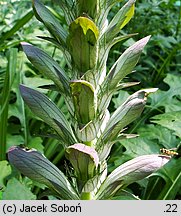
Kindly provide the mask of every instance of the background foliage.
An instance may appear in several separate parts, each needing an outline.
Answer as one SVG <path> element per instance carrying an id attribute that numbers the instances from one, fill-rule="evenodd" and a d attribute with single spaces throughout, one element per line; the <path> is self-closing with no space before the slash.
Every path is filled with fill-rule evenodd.
<path id="1" fill-rule="evenodd" d="M 148 1 L 138 1 L 136 5 L 136 14 L 129 24 L 122 30 L 126 33 L 137 33 L 139 34 L 123 43 L 114 46 L 110 52 L 108 68 L 112 65 L 125 48 L 129 46 L 139 39 L 147 35 L 152 35 L 151 39 L 145 49 L 135 73 L 130 74 L 127 78 L 127 81 L 141 82 L 139 85 L 120 91 L 120 93 L 115 95 L 109 108 L 110 111 L 115 110 L 125 99 L 129 95 L 139 89 L 151 87 L 159 87 L 158 91 L 150 96 L 143 114 L 140 118 L 129 126 L 128 133 L 140 134 L 138 137 L 119 142 L 112 148 L 111 154 L 108 162 L 110 171 L 126 161 L 137 156 L 146 154 L 159 153 L 160 148 L 175 148 L 179 147 L 181 139 L 181 71 L 180 67 L 181 33 L 181 1 L 171 0 L 167 0 L 159 1 L 152 0 Z M 31 8 L 31 4 L 30 0 L 18 1 L 9 0 L 0 2 L 0 83 L 0 168 L 1 172 L 0 177 L 0 197 L 3 199 L 35 199 L 40 198 L 41 191 L 37 187 L 36 183 L 12 171 L 6 159 L 6 151 L 13 145 L 26 145 L 31 148 L 35 148 L 42 152 L 55 164 L 70 175 L 67 163 L 64 157 L 64 153 L 57 141 L 48 137 L 47 139 L 44 134 L 51 133 L 50 128 L 39 119 L 32 115 L 24 104 L 19 92 L 19 84 L 24 82 L 27 86 L 36 87 L 51 84 L 51 81 L 41 75 L 28 61 L 24 55 L 20 43 L 22 41 L 30 42 L 41 47 L 54 57 L 63 68 L 67 68 L 62 53 L 42 40 L 38 36 L 49 35 L 42 25 L 35 19 Z M 181 195 L 181 159 L 174 158 L 165 167 L 148 179 L 133 184 L 129 186 L 129 190 L 142 199 L 180 199 Z M 68 119 L 70 117 L 66 109 L 63 98 L 56 93 L 56 92 L 39 89 L 47 94 L 51 100 L 56 102 Z M 55 14 L 61 23 L 65 23 L 62 11 L 49 1 L 44 1 Z M 118 3 L 110 13 L 110 18 L 118 11 L 122 3 Z M 45 199 L 53 199 L 49 195 Z M 45 186 L 38 185 L 41 189 Z M 18 188 L 20 193 L 16 194 Z"/>

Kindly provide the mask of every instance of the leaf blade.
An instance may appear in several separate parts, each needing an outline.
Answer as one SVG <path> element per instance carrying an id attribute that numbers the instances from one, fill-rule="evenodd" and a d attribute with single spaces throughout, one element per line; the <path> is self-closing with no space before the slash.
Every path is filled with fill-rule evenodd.
<path id="1" fill-rule="evenodd" d="M 10 163 L 14 165 L 19 171 L 31 179 L 37 181 L 46 185 L 63 199 L 79 199 L 79 198 L 74 189 L 69 182 L 63 173 L 53 164 L 50 161 L 37 151 L 33 150 L 28 150 L 22 149 L 18 147 L 11 147 L 8 152 L 8 156 Z"/>
<path id="2" fill-rule="evenodd" d="M 62 92 L 69 92 L 68 82 L 69 80 L 65 72 L 58 64 L 55 60 L 42 50 L 30 44 L 26 43 L 22 43 L 23 50 L 30 61 L 39 71 L 53 81 L 58 87 Z"/>
<path id="3" fill-rule="evenodd" d="M 75 138 L 72 130 L 71 127 L 63 114 L 53 102 L 51 102 L 49 98 L 43 94 L 37 91 L 27 87 L 20 85 L 20 88 L 21 94 L 26 103 L 35 114 L 42 119 L 55 130 L 65 143 L 65 145 L 72 144 L 74 143 L 76 139 Z"/>

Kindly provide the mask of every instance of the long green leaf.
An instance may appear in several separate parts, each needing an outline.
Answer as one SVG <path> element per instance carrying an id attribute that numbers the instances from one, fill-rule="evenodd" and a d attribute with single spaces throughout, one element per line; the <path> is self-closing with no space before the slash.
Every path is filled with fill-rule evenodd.
<path id="1" fill-rule="evenodd" d="M 59 134 L 59 136 L 63 139 L 64 145 L 69 145 L 75 143 L 75 140 L 73 132 L 70 125 L 69 124 L 64 115 L 58 107 L 52 102 L 51 102 L 49 98 L 43 94 L 37 91 L 22 85 L 20 87 L 21 94 L 26 103 L 29 107 L 36 115 L 42 119 Z"/>
<path id="2" fill-rule="evenodd" d="M 61 91 L 67 94 L 69 91 L 68 78 L 64 70 L 61 68 L 60 67 L 56 61 L 46 53 L 40 49 L 31 45 L 31 44 L 26 43 L 22 43 L 23 49 L 28 58 L 35 67 L 43 74 L 54 82 Z"/>
<path id="3" fill-rule="evenodd" d="M 6 72 L 5 77 L 5 79 L 2 91 L 0 105 L 1 109 L 0 110 L 0 160 L 5 160 L 6 158 L 6 143 L 7 129 L 8 115 L 8 111 L 9 103 L 8 105 L 10 93 L 12 85 L 16 71 L 17 55 L 18 50 L 15 48 L 13 48 L 9 50 L 8 57 L 8 63 Z"/>
<path id="4" fill-rule="evenodd" d="M 30 21 L 34 14 L 32 10 L 27 13 L 27 14 L 17 21 L 17 23 L 7 32 L 3 34 L 0 38 L 1 43 L 5 40 L 10 38 L 11 37 L 20 29 L 28 22 Z"/>
<path id="5" fill-rule="evenodd" d="M 17 147 L 12 147 L 9 149 L 8 156 L 9 160 L 11 164 L 15 166 L 19 171 L 31 179 L 39 182 L 44 184 L 48 187 L 56 194 L 62 199 L 67 199 L 65 200 L 71 199 L 71 200 L 75 199 L 79 199 L 79 197 L 75 190 L 71 185 L 64 174 L 42 154 L 35 150 L 27 150 Z"/>
<path id="6" fill-rule="evenodd" d="M 59 43 L 62 44 L 62 42 L 65 46 L 66 42 L 67 34 L 66 32 L 60 24 L 59 22 L 51 12 L 46 8 L 42 2 L 38 0 L 34 0 L 33 2 L 33 6 L 35 14 L 37 18 L 38 19 L 42 22 L 44 23 L 44 24 L 47 28 L 54 38 L 56 38 Z"/>

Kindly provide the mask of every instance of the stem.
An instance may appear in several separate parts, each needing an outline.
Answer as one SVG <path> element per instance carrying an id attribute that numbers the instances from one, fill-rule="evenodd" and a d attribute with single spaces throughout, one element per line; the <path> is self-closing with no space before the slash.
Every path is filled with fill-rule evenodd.
<path id="1" fill-rule="evenodd" d="M 57 164 L 61 159 L 64 155 L 65 154 L 65 150 L 62 148 L 58 154 L 54 159 L 52 162 L 53 164 Z"/>
<path id="2" fill-rule="evenodd" d="M 81 195 L 81 200 L 92 200 L 92 194 L 89 192 L 83 192 Z"/>

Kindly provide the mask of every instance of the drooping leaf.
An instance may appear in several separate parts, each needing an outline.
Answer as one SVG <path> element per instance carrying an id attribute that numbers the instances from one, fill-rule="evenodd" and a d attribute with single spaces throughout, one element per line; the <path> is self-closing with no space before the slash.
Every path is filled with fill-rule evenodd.
<path id="1" fill-rule="evenodd" d="M 2 199 L 5 200 L 36 200 L 36 195 L 33 194 L 28 187 L 27 187 L 21 183 L 15 178 L 13 178 L 8 181 L 7 186 L 4 192 L 3 193 Z"/>
<path id="2" fill-rule="evenodd" d="M 63 140 L 65 145 L 69 145 L 75 143 L 75 140 L 73 132 L 69 124 L 64 115 L 58 107 L 52 102 L 51 102 L 49 98 L 43 94 L 37 91 L 22 85 L 21 84 L 20 89 L 22 96 L 26 103 L 32 111 L 33 112 L 40 118 L 44 120 L 48 125 L 54 129 Z"/>
<path id="3" fill-rule="evenodd" d="M 35 150 L 27 150 L 17 147 L 13 147 L 9 149 L 8 156 L 10 163 L 14 166 L 22 173 L 31 179 L 43 184 L 44 184 L 49 188 L 62 199 L 71 199 L 69 200 L 75 199 L 79 199 L 79 197 L 70 183 L 62 172 L 44 156 L 42 154 Z"/>
<path id="4" fill-rule="evenodd" d="M 137 181 L 146 177 L 157 170 L 165 164 L 170 160 L 170 157 L 165 156 L 156 154 L 154 155 L 146 155 L 140 156 L 127 162 L 123 164 L 117 168 L 109 175 L 101 186 L 99 190 L 96 195 L 96 199 L 104 199 L 111 198 L 119 189 L 124 187 L 132 183 L 133 182 Z"/>
<path id="5" fill-rule="evenodd" d="M 80 17 L 70 24 L 69 29 L 69 35 L 67 39 L 68 47 L 69 47 L 69 51 L 71 54 L 73 61 L 74 64 L 81 73 L 83 75 L 86 71 L 94 68 L 96 63 L 97 55 L 97 49 L 96 45 L 99 33 L 99 31 L 97 27 L 94 23 L 94 22 L 89 19 L 85 17 Z"/>
<path id="6" fill-rule="evenodd" d="M 22 43 L 22 46 L 25 53 L 32 64 L 44 75 L 53 81 L 55 84 L 62 92 L 67 93 L 69 92 L 68 82 L 69 80 L 64 70 L 61 68 L 60 67 L 56 61 L 46 53 L 40 49 L 30 44 L 26 43 Z"/>
<path id="7" fill-rule="evenodd" d="M 65 46 L 66 42 L 67 34 L 66 32 L 60 24 L 56 18 L 51 12 L 51 11 L 44 6 L 41 1 L 37 0 L 33 0 L 33 7 L 35 14 L 37 18 L 38 19 L 42 22 L 43 22 L 46 27 L 50 33 L 51 33 L 53 37 L 57 39 L 57 41 L 61 44 L 63 43 Z"/>
<path id="8" fill-rule="evenodd" d="M 136 0 L 129 0 L 118 12 L 111 21 L 107 28 L 106 32 L 105 33 L 106 40 L 109 41 L 113 39 L 119 32 L 130 20 L 134 14 L 134 4 Z"/>

